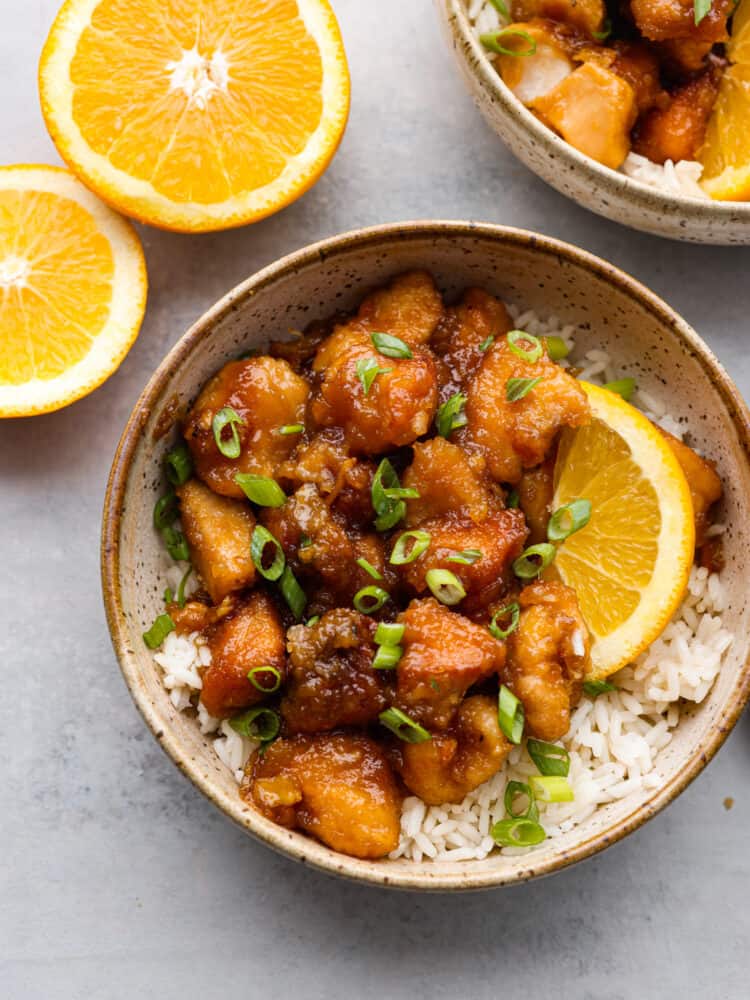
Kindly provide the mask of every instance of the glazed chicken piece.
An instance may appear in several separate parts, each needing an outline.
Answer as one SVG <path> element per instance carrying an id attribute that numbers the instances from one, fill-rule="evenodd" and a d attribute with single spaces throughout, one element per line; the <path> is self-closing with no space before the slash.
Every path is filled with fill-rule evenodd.
<path id="1" fill-rule="evenodd" d="M 712 463 L 698 455 L 694 450 L 672 435 L 662 429 L 658 428 L 672 449 L 686 477 L 690 490 L 695 519 L 696 547 L 704 545 L 706 532 L 711 523 L 710 510 L 713 505 L 720 500 L 723 491 L 721 481 Z"/>
<path id="2" fill-rule="evenodd" d="M 421 523 L 420 528 L 431 536 L 427 550 L 411 562 L 396 567 L 411 590 L 417 594 L 431 593 L 426 580 L 428 571 L 436 569 L 448 570 L 459 579 L 466 593 L 461 603 L 461 609 L 468 612 L 487 605 L 501 594 L 506 588 L 512 562 L 521 554 L 528 534 L 523 514 L 520 510 L 499 510 L 479 524 L 459 515 L 448 515 Z M 451 558 L 467 550 L 476 550 L 482 555 L 469 565 L 452 561 Z"/>
<path id="3" fill-rule="evenodd" d="M 498 481 L 516 484 L 520 481 L 523 469 L 536 467 L 544 460 L 558 432 L 565 426 L 576 427 L 588 422 L 590 413 L 588 401 L 579 383 L 560 366 L 548 359 L 546 351 L 537 362 L 528 362 L 512 352 L 504 337 L 489 349 L 480 369 L 469 385 L 465 410 L 468 425 L 457 433 L 458 443 L 465 447 L 478 449 L 485 458 L 489 472 Z M 507 384 L 510 378 L 542 379 L 521 399 L 511 402 L 506 397 Z"/>
<path id="4" fill-rule="evenodd" d="M 520 101 L 530 107 L 536 100 L 545 96 L 574 71 L 574 56 L 580 45 L 579 37 L 556 22 L 540 18 L 514 23 L 511 27 L 522 34 L 515 36 L 517 47 L 521 49 L 529 47 L 523 36 L 527 35 L 534 41 L 534 53 L 522 56 L 499 55 L 495 60 L 504 82 Z M 508 36 L 505 43 L 510 47 L 514 46 L 513 36 Z"/>
<path id="5" fill-rule="evenodd" d="M 265 356 L 231 362 L 223 367 L 204 387 L 186 419 L 183 430 L 194 461 L 197 476 L 216 492 L 231 497 L 245 497 L 234 477 L 238 473 L 251 473 L 275 478 L 278 466 L 289 457 L 297 442 L 294 435 L 281 435 L 281 426 L 303 422 L 308 392 L 307 382 L 295 373 L 286 362 Z M 237 459 L 226 458 L 217 447 L 213 430 L 213 417 L 225 407 L 231 407 L 244 422 L 235 426 L 241 443 L 241 453 Z"/>
<path id="6" fill-rule="evenodd" d="M 447 733 L 436 734 L 428 741 L 416 744 L 403 743 L 400 748 L 398 769 L 404 783 L 410 791 L 430 805 L 459 802 L 470 792 L 499 771 L 512 747 L 499 727 L 497 699 L 482 694 L 466 698 L 459 707 L 455 723 Z"/>
<path id="7" fill-rule="evenodd" d="M 402 478 L 402 487 L 419 491 L 419 497 L 406 500 L 407 511 L 405 521 L 408 528 L 416 527 L 426 520 L 452 513 L 460 515 L 478 523 L 483 521 L 501 505 L 498 493 L 484 473 L 484 462 L 481 456 L 469 456 L 460 448 L 440 436 L 414 445 L 412 464 L 406 469 Z"/>
<path id="8" fill-rule="evenodd" d="M 525 516 L 529 530 L 528 544 L 535 544 L 547 541 L 547 526 L 552 512 L 551 507 L 554 490 L 554 478 L 555 455 L 551 454 L 541 465 L 524 472 L 518 485 L 519 505 Z"/>
<path id="9" fill-rule="evenodd" d="M 399 839 L 401 802 L 395 779 L 380 747 L 366 735 L 343 733 L 282 737 L 269 745 L 262 756 L 256 752 L 249 760 L 240 792 L 242 798 L 274 822 L 291 829 L 298 828 L 315 837 L 331 848 L 357 858 L 381 858 L 396 848 Z"/>
<path id="10" fill-rule="evenodd" d="M 709 10 L 697 26 L 695 22 L 694 0 L 631 0 L 630 8 L 636 27 L 645 38 L 654 41 L 681 39 L 712 44 L 728 39 L 727 21 L 735 6 L 734 0 L 713 0 Z"/>
<path id="11" fill-rule="evenodd" d="M 441 357 L 449 371 L 449 382 L 444 394 L 449 395 L 456 391 L 478 367 L 485 355 L 482 346 L 488 339 L 503 336 L 512 328 L 512 322 L 504 305 L 500 300 L 480 289 L 470 288 L 464 294 L 459 304 L 446 310 L 432 338 L 431 345 L 436 354 Z"/>
<path id="12" fill-rule="evenodd" d="M 255 519 L 248 503 L 218 495 L 198 480 L 192 479 L 176 489 L 180 504 L 180 516 L 183 529 L 189 545 L 193 567 L 200 577 L 214 604 L 218 604 L 230 593 L 252 586 L 255 580 L 255 568 L 251 557 L 250 546 L 255 523 Z"/>
<path id="13" fill-rule="evenodd" d="M 339 608 L 328 612 L 313 626 L 298 625 L 288 630 L 289 672 L 287 689 L 281 705 L 281 710 L 289 732 L 319 732 L 345 726 L 364 726 L 373 721 L 387 705 L 383 672 L 372 669 L 375 646 L 373 639 L 375 622 L 354 610 Z"/>
<path id="14" fill-rule="evenodd" d="M 626 81 L 633 89 L 638 115 L 642 114 L 654 107 L 666 106 L 670 98 L 661 86 L 659 58 L 653 48 L 645 43 L 637 41 L 617 40 L 605 51 L 614 53 L 614 57 L 608 68 Z"/>
<path id="15" fill-rule="evenodd" d="M 513 0 L 509 7 L 514 21 L 526 21 L 537 18 L 548 19 L 577 27 L 591 36 L 602 31 L 606 15 L 606 6 L 603 0 Z"/>
<path id="16" fill-rule="evenodd" d="M 224 718 L 243 708 L 251 706 L 263 700 L 265 696 L 248 680 L 248 672 L 255 667 L 271 666 L 279 671 L 283 679 L 286 667 L 284 632 L 277 612 L 270 598 L 262 592 L 256 590 L 250 597 L 236 605 L 232 613 L 208 630 L 207 638 L 213 661 L 203 674 L 201 700 L 209 714 L 217 718 Z M 258 675 L 261 685 L 273 686 L 273 675 L 268 674 L 268 683 L 264 675 Z"/>
<path id="17" fill-rule="evenodd" d="M 638 124 L 634 137 L 634 151 L 656 163 L 662 164 L 666 161 L 694 160 L 704 141 L 707 125 L 717 97 L 722 71 L 716 66 L 712 66 L 699 76 L 673 90 L 667 108 L 651 110 Z"/>
<path id="18" fill-rule="evenodd" d="M 398 664 L 396 706 L 432 732 L 448 728 L 466 692 L 471 686 L 501 670 L 505 660 L 505 647 L 484 628 L 445 607 L 432 598 L 412 602 L 398 620 L 406 626 L 402 642 L 405 651 Z"/>
<path id="19" fill-rule="evenodd" d="M 356 317 L 372 331 L 386 332 L 403 340 L 411 347 L 427 344 L 443 313 L 443 305 L 441 297 L 430 274 L 424 271 L 411 271 L 398 276 L 388 285 L 373 292 L 364 299 Z"/>
<path id="20" fill-rule="evenodd" d="M 565 735 L 570 725 L 570 712 L 580 699 L 584 677 L 590 667 L 590 638 L 579 609 L 574 591 L 561 583 L 538 581 L 523 589 L 518 599 L 521 609 L 518 627 L 508 638 L 506 664 L 502 675 L 505 682 L 523 703 L 526 721 L 526 734 L 544 740 L 553 741 Z"/>
<path id="21" fill-rule="evenodd" d="M 180 635 L 188 635 L 194 632 L 204 632 L 225 618 L 235 610 L 240 599 L 234 595 L 228 596 L 218 605 L 214 606 L 199 599 L 200 595 L 193 599 L 189 599 L 181 606 L 175 601 L 168 603 L 166 609 L 175 627 L 175 631 Z"/>

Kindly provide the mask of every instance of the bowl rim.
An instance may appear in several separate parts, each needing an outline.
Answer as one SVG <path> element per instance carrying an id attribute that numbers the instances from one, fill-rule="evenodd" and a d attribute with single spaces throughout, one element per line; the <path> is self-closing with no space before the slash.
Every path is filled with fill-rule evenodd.
<path id="1" fill-rule="evenodd" d="M 750 221 L 750 202 L 695 198 L 680 193 L 661 190 L 604 165 L 578 150 L 542 123 L 509 89 L 493 65 L 472 29 L 465 0 L 437 0 L 437 4 L 455 38 L 474 56 L 468 71 L 500 102 L 505 113 L 516 116 L 525 130 L 544 147 L 552 148 L 558 157 L 586 175 L 610 196 L 631 200 L 634 192 L 638 193 L 643 211 L 663 213 L 665 205 L 679 207 L 682 217 L 688 222 L 709 216 L 719 221 Z"/>
<path id="2" fill-rule="evenodd" d="M 120 585 L 120 529 L 132 464 L 149 413 L 168 397 L 170 380 L 200 342 L 210 337 L 217 322 L 268 286 L 307 267 L 353 250 L 376 247 L 386 249 L 412 241 L 480 238 L 546 254 L 575 267 L 582 267 L 631 297 L 673 331 L 705 371 L 729 414 L 750 470 L 750 411 L 723 367 L 697 333 L 661 299 L 628 274 L 592 254 L 560 240 L 513 227 L 464 221 L 432 221 L 424 220 L 380 225 L 351 231 L 316 242 L 284 256 L 242 281 L 214 304 L 187 331 L 164 357 L 136 402 L 118 444 L 108 480 L 103 508 L 101 546 L 101 576 L 106 617 L 116 656 L 127 687 L 144 720 L 171 761 L 227 816 L 258 840 L 293 859 L 332 874 L 384 887 L 431 891 L 487 889 L 510 885 L 556 872 L 597 853 L 628 835 L 676 798 L 708 764 L 728 736 L 750 696 L 750 668 L 740 671 L 715 724 L 695 749 L 682 770 L 633 811 L 603 831 L 536 866 L 530 854 L 526 869 L 507 873 L 499 870 L 455 872 L 423 871 L 420 866 L 392 870 L 384 861 L 365 861 L 339 854 L 303 834 L 277 826 L 216 785 L 180 745 L 176 730 L 168 728 L 138 680 L 137 656 L 129 643 Z"/>

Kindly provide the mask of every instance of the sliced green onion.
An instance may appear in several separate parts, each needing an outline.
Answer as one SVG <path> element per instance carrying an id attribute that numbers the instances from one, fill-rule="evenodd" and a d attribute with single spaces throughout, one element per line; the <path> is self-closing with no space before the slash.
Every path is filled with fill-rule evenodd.
<path id="1" fill-rule="evenodd" d="M 364 396 L 367 396 L 376 377 L 380 374 L 390 373 L 393 369 L 380 367 L 376 358 L 372 357 L 358 359 L 356 366 L 356 373 L 363 387 Z"/>
<path id="2" fill-rule="evenodd" d="M 170 587 L 167 587 L 164 592 L 164 603 L 167 604 L 173 603 L 174 598 L 172 590 Z"/>
<path id="3" fill-rule="evenodd" d="M 267 694 L 275 693 L 280 688 L 282 681 L 282 676 L 280 671 L 276 668 L 269 665 L 253 667 L 247 674 L 248 679 L 255 688 L 262 693 Z M 260 677 L 265 674 L 270 674 L 272 678 L 272 685 L 270 686 L 261 682 Z"/>
<path id="4" fill-rule="evenodd" d="M 480 550 L 472 549 L 468 549 L 453 554 L 447 557 L 446 561 L 466 565 L 472 565 L 482 558 L 482 553 Z"/>
<path id="5" fill-rule="evenodd" d="M 371 341 L 380 354 L 391 358 L 408 359 L 413 357 L 412 351 L 404 341 L 397 337 L 384 333 L 376 332 L 371 334 Z"/>
<path id="6" fill-rule="evenodd" d="M 295 620 L 300 621 L 307 603 L 307 599 L 305 594 L 289 566 L 286 566 L 281 576 L 279 583 L 282 594 L 294 616 Z"/>
<path id="7" fill-rule="evenodd" d="M 494 335 L 490 335 L 481 342 L 479 346 L 479 351 L 486 352 L 493 343 L 495 339 Z"/>
<path id="8" fill-rule="evenodd" d="M 442 569 L 431 569 L 426 574 L 426 582 L 433 595 L 442 603 L 449 606 L 457 605 L 466 595 L 466 591 L 458 577 L 450 571 Z"/>
<path id="9" fill-rule="evenodd" d="M 561 542 L 587 525 L 590 519 L 592 507 L 591 501 L 587 499 L 577 499 L 564 505 L 553 513 L 548 523 L 547 534 L 549 542 Z"/>
<path id="10" fill-rule="evenodd" d="M 436 429 L 439 435 L 446 438 L 455 430 L 466 425 L 467 418 L 464 412 L 464 407 L 467 400 L 466 394 L 456 393 L 438 408 L 435 420 Z"/>
<path id="11" fill-rule="evenodd" d="M 496 54 L 515 57 L 526 57 L 533 56 L 536 52 L 537 47 L 535 39 L 528 33 L 520 29 L 506 28 L 499 31 L 480 35 L 480 42 L 486 48 Z M 529 44 L 527 50 L 518 50 L 510 49 L 500 44 L 500 38 L 520 37 Z"/>
<path id="12" fill-rule="evenodd" d="M 363 557 L 356 559 L 356 564 L 362 569 L 369 574 L 369 576 L 376 580 L 382 580 L 383 576 L 368 560 Z"/>
<path id="13" fill-rule="evenodd" d="M 158 616 L 153 623 L 149 630 L 143 633 L 143 638 L 144 642 L 149 649 L 157 649 L 163 642 L 167 636 L 176 628 L 171 616 L 165 613 Z"/>
<path id="14" fill-rule="evenodd" d="M 601 31 L 596 31 L 591 33 L 593 38 L 598 41 L 601 42 L 605 41 L 612 34 L 612 21 L 608 16 L 604 22 Z M 712 0 L 707 0 L 710 9 L 710 7 Z M 695 0 L 696 4 L 700 1 L 699 0 Z M 699 23 L 697 20 L 695 23 Z"/>
<path id="15" fill-rule="evenodd" d="M 529 819 L 533 821 L 538 821 L 539 815 L 535 800 L 534 792 L 528 784 L 514 780 L 507 783 L 504 795 L 504 804 L 507 815 L 513 819 Z M 516 798 L 523 795 L 527 801 L 525 810 L 519 811 L 515 810 Z"/>
<path id="16" fill-rule="evenodd" d="M 170 526 L 178 516 L 178 511 L 177 498 L 175 493 L 170 491 L 159 499 L 154 506 L 153 515 L 153 524 L 157 530 L 162 531 L 166 527 Z"/>
<path id="17" fill-rule="evenodd" d="M 274 479 L 264 476 L 246 473 L 237 473 L 233 479 L 238 484 L 249 500 L 260 506 L 276 508 L 281 507 L 286 501 L 286 496 L 281 488 Z"/>
<path id="18" fill-rule="evenodd" d="M 193 571 L 193 567 L 191 565 L 181 578 L 178 588 L 176 600 L 179 607 L 184 608 L 186 600 L 185 595 L 185 589 L 187 582 Z"/>
<path id="19" fill-rule="evenodd" d="M 418 490 L 414 488 L 405 488 L 400 486 L 393 488 L 385 488 L 384 493 L 387 498 L 391 500 L 404 499 L 416 499 L 420 497 L 420 494 Z"/>
<path id="20" fill-rule="evenodd" d="M 556 554 L 555 546 L 549 543 L 541 543 L 528 547 L 513 563 L 513 572 L 521 579 L 532 579 L 536 577 L 553 562 Z"/>
<path id="21" fill-rule="evenodd" d="M 417 529 L 403 532 L 396 541 L 389 559 L 390 563 L 394 565 L 405 565 L 413 562 L 428 549 L 431 538 L 430 533 Z"/>
<path id="22" fill-rule="evenodd" d="M 631 399 L 636 387 L 636 382 L 634 378 L 625 378 L 610 382 L 604 384 L 603 388 L 607 389 L 621 396 L 624 400 L 629 402 Z"/>
<path id="23" fill-rule="evenodd" d="M 524 360 L 531 363 L 538 361 L 543 355 L 544 349 L 540 340 L 535 336 L 519 330 L 512 330 L 507 335 L 507 339 L 509 347 L 512 353 Z"/>
<path id="24" fill-rule="evenodd" d="M 312 538 L 306 534 L 303 533 L 300 537 L 299 548 L 302 549 L 309 547 L 312 543 Z"/>
<path id="25" fill-rule="evenodd" d="M 489 0 L 492 6 L 504 17 L 508 20 L 510 20 L 510 15 L 509 10 L 507 6 L 503 0 Z"/>
<path id="26" fill-rule="evenodd" d="M 523 734 L 525 719 L 524 708 L 520 701 L 505 685 L 501 685 L 499 690 L 498 703 L 498 719 L 501 730 L 508 740 L 515 744 L 520 744 Z"/>
<path id="27" fill-rule="evenodd" d="M 296 424 L 292 424 L 284 425 L 279 428 L 279 433 L 284 436 L 302 433 L 305 429 L 303 424 L 298 423 Z"/>
<path id="28" fill-rule="evenodd" d="M 372 663 L 373 669 L 394 669 L 397 665 L 403 654 L 403 648 L 399 645 L 385 644 L 379 646 Z"/>
<path id="29" fill-rule="evenodd" d="M 316 615 L 309 618 L 305 623 L 305 627 L 311 628 L 320 621 L 320 615 Z"/>
<path id="30" fill-rule="evenodd" d="M 532 378 L 511 378 L 506 381 L 506 399 L 510 402 L 515 402 L 522 399 L 538 384 L 542 381 L 542 376 Z"/>
<path id="31" fill-rule="evenodd" d="M 377 517 L 374 523 L 376 530 L 382 532 L 389 530 L 401 521 L 406 513 L 406 504 L 402 501 L 397 501 L 394 505 L 385 512 Z"/>
<path id="32" fill-rule="evenodd" d="M 229 721 L 230 726 L 241 735 L 250 739 L 267 743 L 274 739 L 279 733 L 281 724 L 279 714 L 268 707 L 255 707 Z"/>
<path id="33" fill-rule="evenodd" d="M 574 793 L 565 777 L 554 775 L 547 776 L 531 776 L 528 780 L 537 799 L 544 802 L 565 802 L 574 800 Z"/>
<path id="34" fill-rule="evenodd" d="M 212 423 L 213 434 L 217 447 L 221 454 L 230 459 L 235 459 L 239 457 L 241 452 L 241 443 L 237 427 L 247 422 L 231 407 L 224 407 L 215 414 Z M 228 426 L 231 431 L 231 438 L 224 438 L 223 433 Z"/>
<path id="35" fill-rule="evenodd" d="M 711 9 L 712 5 L 712 0 L 694 0 L 694 22 L 697 27 L 707 15 Z"/>
<path id="36" fill-rule="evenodd" d="M 270 531 L 261 525 L 256 525 L 251 540 L 251 555 L 253 563 L 258 572 L 266 579 L 270 581 L 276 581 L 282 576 L 286 563 L 285 555 L 282 546 Z M 270 564 L 268 562 L 268 546 L 272 546 L 273 554 Z"/>
<path id="37" fill-rule="evenodd" d="M 373 507 L 377 516 L 374 524 L 377 531 L 385 531 L 395 526 L 406 515 L 406 506 L 403 501 L 390 498 L 386 491 L 400 488 L 399 478 L 389 460 L 384 458 L 380 463 L 373 479 L 371 490 L 371 495 Z"/>
<path id="38" fill-rule="evenodd" d="M 403 637 L 405 629 L 403 624 L 382 622 L 378 624 L 375 634 L 375 642 L 380 645 L 398 645 Z"/>
<path id="39" fill-rule="evenodd" d="M 183 534 L 170 525 L 162 529 L 161 534 L 168 552 L 172 559 L 176 561 L 186 561 L 190 559 L 190 554 L 188 544 Z"/>
<path id="40" fill-rule="evenodd" d="M 507 495 L 505 505 L 507 509 L 517 509 L 520 505 L 520 500 L 518 491 L 516 489 L 512 489 Z"/>
<path id="41" fill-rule="evenodd" d="M 424 742 L 432 738 L 429 732 L 403 712 L 395 707 L 391 707 L 380 713 L 379 718 L 381 724 L 405 742 L 414 744 Z"/>
<path id="42" fill-rule="evenodd" d="M 547 838 L 543 827 L 534 820 L 521 818 L 517 819 L 510 818 L 499 821 L 492 826 L 490 832 L 493 839 L 498 846 L 523 847 L 533 846 L 542 842 Z"/>
<path id="43" fill-rule="evenodd" d="M 353 602 L 355 608 L 363 614 L 371 614 L 379 610 L 389 598 L 388 592 L 379 587 L 372 585 L 360 589 L 354 597 Z"/>
<path id="44" fill-rule="evenodd" d="M 547 336 L 543 338 L 546 346 L 549 358 L 554 361 L 559 361 L 567 357 L 570 352 L 570 349 L 563 338 L 558 336 Z"/>
<path id="45" fill-rule="evenodd" d="M 516 602 L 512 602 L 499 610 L 492 618 L 488 627 L 492 635 L 497 639 L 504 640 L 516 630 L 518 626 L 520 618 L 520 605 Z M 504 619 L 510 615 L 510 621 L 506 628 L 503 628 L 498 625 L 498 619 Z"/>
<path id="46" fill-rule="evenodd" d="M 588 696 L 593 698 L 601 694 L 608 693 L 617 690 L 617 686 L 614 684 L 606 681 L 598 680 L 584 682 L 583 689 Z"/>
<path id="47" fill-rule="evenodd" d="M 570 769 L 570 754 L 565 748 L 553 743 L 530 738 L 527 742 L 528 753 L 540 772 L 544 776 L 556 776 L 567 777 Z"/>
<path id="48" fill-rule="evenodd" d="M 184 444 L 180 444 L 173 449 L 166 455 L 165 462 L 165 470 L 168 481 L 174 486 L 183 485 L 191 477 L 193 469 L 192 459 L 188 447 Z"/>

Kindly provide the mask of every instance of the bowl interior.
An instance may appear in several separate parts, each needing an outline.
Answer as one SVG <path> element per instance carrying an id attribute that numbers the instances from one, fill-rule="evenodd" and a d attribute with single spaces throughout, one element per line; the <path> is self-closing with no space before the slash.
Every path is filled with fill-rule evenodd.
<path id="1" fill-rule="evenodd" d="M 193 327 L 161 365 L 135 408 L 116 458 L 104 515 L 103 570 L 108 619 L 124 674 L 140 710 L 171 757 L 228 816 L 276 848 L 328 870 L 374 882 L 421 888 L 470 888 L 507 883 L 545 873 L 595 852 L 631 830 L 676 795 L 710 758 L 738 714 L 746 696 L 750 612 L 746 604 L 744 554 L 750 546 L 750 478 L 746 451 L 748 435 L 747 411 L 705 345 L 666 307 L 625 275 L 564 244 L 512 230 L 457 224 L 417 224 L 382 228 L 334 240 L 286 258 L 240 286 Z M 555 314 L 579 327 L 579 348 L 606 347 L 623 373 L 635 376 L 646 391 L 663 399 L 674 417 L 690 429 L 689 441 L 716 461 L 726 489 L 727 561 L 724 577 L 730 598 L 725 618 L 735 637 L 722 672 L 705 703 L 685 713 L 670 745 L 661 753 L 658 769 L 663 782 L 656 792 L 642 792 L 599 810 L 578 828 L 524 856 L 463 863 L 364 862 L 344 857 L 301 835 L 272 824 L 242 804 L 234 781 L 190 715 L 174 711 L 141 635 L 161 610 L 167 557 L 151 523 L 153 504 L 164 488 L 160 463 L 176 436 L 175 418 L 193 399 L 204 381 L 229 359 L 336 311 L 355 307 L 367 289 L 408 268 L 427 268 L 447 296 L 475 284 L 544 315 Z"/>

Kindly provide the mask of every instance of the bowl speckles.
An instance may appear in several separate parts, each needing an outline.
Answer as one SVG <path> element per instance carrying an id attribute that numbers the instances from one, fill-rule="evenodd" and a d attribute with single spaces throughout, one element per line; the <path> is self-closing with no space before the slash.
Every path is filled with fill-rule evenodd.
<path id="1" fill-rule="evenodd" d="M 750 673 L 746 670 L 750 637 L 745 554 L 750 546 L 750 414 L 733 384 L 700 338 L 666 305 L 631 278 L 597 258 L 561 242 L 517 230 L 468 223 L 424 222 L 383 226 L 336 237 L 285 257 L 235 288 L 192 327 L 159 366 L 132 412 L 115 456 L 103 515 L 102 572 L 107 618 L 122 671 L 140 712 L 170 757 L 225 814 L 258 839 L 293 858 L 334 873 L 375 884 L 425 890 L 476 889 L 519 882 L 557 870 L 601 850 L 631 832 L 680 793 L 712 757 L 735 722 L 750 692 Z M 730 599 L 725 621 L 736 637 L 720 676 L 705 703 L 687 713 L 658 762 L 663 781 L 659 789 L 607 806 L 573 831 L 525 856 L 439 865 L 401 861 L 368 862 L 345 857 L 300 834 L 278 827 L 243 805 L 236 784 L 190 716 L 175 712 L 140 635 L 160 611 L 166 555 L 151 522 L 153 504 L 164 487 L 160 465 L 177 432 L 164 430 L 191 401 L 209 374 L 245 349 L 264 347 L 269 339 L 356 304 L 367 289 L 404 270 L 418 266 L 432 270 L 443 292 L 453 293 L 472 283 L 545 314 L 555 313 L 582 328 L 579 347 L 606 346 L 624 373 L 635 375 L 643 388 L 663 398 L 675 417 L 690 427 L 691 441 L 717 461 L 727 491 L 724 516 L 730 532 L 725 580 Z"/>
<path id="2" fill-rule="evenodd" d="M 630 227 L 662 236 L 695 243 L 730 245 L 750 245 L 750 202 L 720 202 L 664 193 L 602 165 L 575 149 L 545 126 L 510 92 L 494 68 L 474 34 L 467 16 L 465 0 L 434 0 L 447 39 L 451 45 L 465 83 L 485 120 L 522 162 L 550 185 L 585 208 Z"/>

